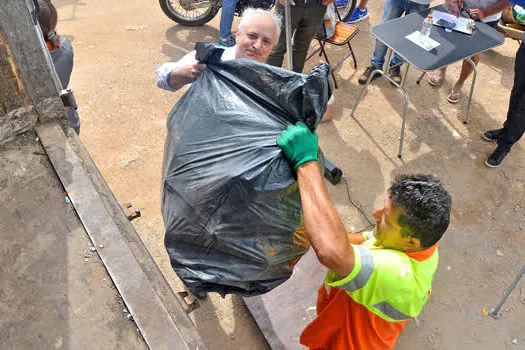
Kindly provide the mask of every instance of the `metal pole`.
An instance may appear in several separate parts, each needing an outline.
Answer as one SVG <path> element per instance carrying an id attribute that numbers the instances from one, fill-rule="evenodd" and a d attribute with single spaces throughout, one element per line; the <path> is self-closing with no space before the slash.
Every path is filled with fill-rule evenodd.
<path id="1" fill-rule="evenodd" d="M 466 117 L 463 123 L 466 124 L 468 123 L 468 119 L 471 105 L 471 101 L 473 93 L 477 75 L 477 67 L 475 63 L 470 59 L 472 58 L 468 58 L 466 61 L 470 63 L 473 69 L 473 77 L 470 91 L 467 109 Z"/>
<path id="2" fill-rule="evenodd" d="M 407 66 L 405 74 L 401 84 L 402 89 L 403 88 L 408 76 L 408 72 L 410 67 L 410 63 L 407 63 Z"/>
<path id="3" fill-rule="evenodd" d="M 489 315 L 495 319 L 497 319 L 501 318 L 500 310 L 518 283 L 525 273 L 525 264 L 523 267 L 516 277 L 514 281 L 511 285 L 507 290 L 505 294 L 495 309 L 490 310 L 490 311 Z"/>
<path id="4" fill-rule="evenodd" d="M 351 116 L 353 117 L 358 105 L 360 102 L 363 96 L 365 91 L 369 85 L 372 79 L 376 74 L 380 74 L 386 77 L 388 76 L 380 69 L 375 69 L 377 70 L 372 71 L 369 76 L 365 84 L 361 89 L 361 91 L 353 108 L 351 112 Z"/>
<path id="5" fill-rule="evenodd" d="M 420 82 L 424 76 L 425 76 L 426 72 L 422 72 L 422 73 L 416 82 L 416 84 L 418 84 L 419 86 Z"/>
<path id="6" fill-rule="evenodd" d="M 288 56 L 288 66 L 289 70 L 293 70 L 292 44 L 291 41 L 292 32 L 291 25 L 291 9 L 290 0 L 286 0 L 284 1 L 285 5 L 285 24 L 286 44 Z"/>

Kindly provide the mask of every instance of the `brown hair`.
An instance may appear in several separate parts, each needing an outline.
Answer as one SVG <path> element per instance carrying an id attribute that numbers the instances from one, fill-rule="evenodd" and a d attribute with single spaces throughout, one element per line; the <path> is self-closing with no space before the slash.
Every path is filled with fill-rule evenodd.
<path id="1" fill-rule="evenodd" d="M 50 0 L 38 0 L 39 6 L 40 6 L 39 23 L 44 36 L 45 41 L 50 43 L 53 49 L 54 49 L 60 46 L 60 38 L 56 31 L 56 26 L 58 21 L 58 17 L 56 9 L 53 5 Z"/>

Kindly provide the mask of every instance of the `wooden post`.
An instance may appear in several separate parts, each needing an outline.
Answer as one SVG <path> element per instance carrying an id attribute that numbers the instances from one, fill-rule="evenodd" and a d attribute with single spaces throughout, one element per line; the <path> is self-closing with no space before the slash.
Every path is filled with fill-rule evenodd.
<path id="1" fill-rule="evenodd" d="M 45 44 L 39 26 L 33 21 L 32 12 L 35 8 L 32 0 L 1 0 L 0 9 L 0 144 L 5 142 L 17 135 L 34 128 L 37 123 L 66 116 L 59 94 L 61 86 L 57 76 L 49 53 Z"/>

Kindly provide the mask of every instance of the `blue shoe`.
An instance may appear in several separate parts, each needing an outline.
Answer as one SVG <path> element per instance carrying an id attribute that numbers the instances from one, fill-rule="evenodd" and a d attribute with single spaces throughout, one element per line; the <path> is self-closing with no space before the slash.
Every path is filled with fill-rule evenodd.
<path id="1" fill-rule="evenodd" d="M 232 47 L 236 45 L 236 41 L 235 38 L 231 37 L 225 40 L 221 39 L 217 42 L 217 46 L 222 47 Z"/>
<path id="2" fill-rule="evenodd" d="M 348 0 L 336 0 L 335 2 L 335 6 L 338 7 L 346 6 L 348 4 Z"/>
<path id="3" fill-rule="evenodd" d="M 355 23 L 360 21 L 368 17 L 368 9 L 366 8 L 363 10 L 362 10 L 358 7 L 357 6 L 354 10 L 354 11 L 350 17 L 347 21 L 347 23 Z"/>

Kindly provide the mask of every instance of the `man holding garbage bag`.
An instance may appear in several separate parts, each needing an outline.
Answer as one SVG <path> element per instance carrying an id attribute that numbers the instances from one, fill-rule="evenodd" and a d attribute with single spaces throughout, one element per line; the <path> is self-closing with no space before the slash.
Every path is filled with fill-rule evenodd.
<path id="1" fill-rule="evenodd" d="M 235 46 L 226 48 L 222 56 L 223 61 L 241 58 L 249 58 L 262 63 L 266 61 L 280 34 L 281 18 L 274 13 L 266 10 L 249 8 L 244 11 L 237 32 L 237 43 Z M 195 51 L 192 51 L 177 62 L 169 62 L 164 64 L 156 71 L 157 75 L 157 83 L 158 87 L 170 91 L 176 91 L 188 84 L 193 83 L 200 75 L 207 65 L 198 63 L 195 57 Z"/>
<path id="2" fill-rule="evenodd" d="M 346 232 L 339 216 L 328 198 L 318 162 L 318 147 L 317 136 L 302 121 L 285 129 L 277 139 L 277 144 L 289 160 L 297 175 L 307 236 L 321 264 L 329 268 L 325 282 L 319 290 L 317 305 L 317 318 L 304 329 L 300 342 L 311 349 L 392 349 L 405 324 L 420 313 L 430 295 L 432 280 L 438 264 L 437 243 L 447 228 L 450 220 L 451 198 L 437 177 L 430 175 L 404 175 L 397 177 L 386 195 L 383 208 L 375 210 L 372 214 L 378 223 L 374 231 L 361 234 L 350 234 Z"/>

